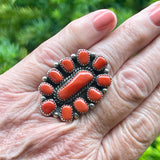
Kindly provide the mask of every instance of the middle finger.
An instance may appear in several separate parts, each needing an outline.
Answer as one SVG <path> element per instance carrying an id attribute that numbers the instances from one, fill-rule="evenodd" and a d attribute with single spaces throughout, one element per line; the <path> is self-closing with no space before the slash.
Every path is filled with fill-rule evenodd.
<path id="1" fill-rule="evenodd" d="M 110 62 L 111 68 L 111 74 L 114 75 L 123 63 L 133 54 L 137 52 L 149 44 L 156 37 L 160 34 L 160 28 L 158 27 L 151 21 L 150 16 L 155 9 L 160 8 L 160 2 L 157 2 L 143 10 L 126 21 L 112 33 L 104 39 L 89 49 L 97 54 L 104 55 L 109 62 Z"/>
<path id="2" fill-rule="evenodd" d="M 125 65 L 125 68 L 122 68 L 119 72 L 113 79 L 113 84 L 110 88 L 106 96 L 99 105 L 92 113 L 88 115 L 88 118 L 92 118 L 94 122 L 94 126 L 98 126 L 98 130 L 104 134 L 111 129 L 114 125 L 118 123 L 124 118 L 144 99 L 148 96 L 158 83 L 160 77 L 158 76 L 155 79 L 155 75 L 158 75 L 160 68 L 155 70 L 154 72 L 150 72 L 146 74 L 142 74 L 144 69 L 139 64 L 144 63 L 145 67 L 151 71 L 152 71 L 154 67 L 159 67 L 159 59 L 156 55 L 152 55 L 151 49 L 149 49 L 149 53 L 145 53 L 144 61 L 143 62 L 143 52 L 140 52 L 139 55 L 142 55 L 141 58 L 137 58 L 137 54 L 136 59 L 130 61 L 133 62 L 129 65 Z M 152 5 L 139 13 L 127 21 L 108 37 L 108 39 L 105 39 L 97 44 L 97 45 L 91 48 L 92 51 L 98 51 L 97 53 L 103 52 L 104 56 L 108 58 L 112 69 L 112 73 L 115 74 L 120 67 L 132 54 L 141 50 L 157 37 L 160 32 L 160 28 L 153 23 L 150 19 L 150 15 L 153 9 L 160 5 L 160 2 L 159 2 Z M 114 87 L 117 80 L 121 75 L 121 81 L 119 81 L 118 85 L 118 90 Z M 149 89 L 147 87 L 151 84 L 150 81 L 150 76 L 154 82 Z M 137 88 L 134 93 L 134 86 L 139 87 Z M 146 55 L 150 55 L 148 56 L 151 57 L 150 61 Z M 153 66 L 151 65 L 153 61 L 156 62 Z M 126 92 L 122 98 L 121 93 L 123 93 Z M 145 93 L 145 89 L 148 89 L 146 92 Z M 150 62 L 147 65 L 147 61 Z M 132 83 L 135 83 L 133 87 Z M 124 80 L 127 78 L 129 80 Z M 127 68 L 127 71 L 124 70 Z M 141 89 L 138 91 L 136 90 Z"/>

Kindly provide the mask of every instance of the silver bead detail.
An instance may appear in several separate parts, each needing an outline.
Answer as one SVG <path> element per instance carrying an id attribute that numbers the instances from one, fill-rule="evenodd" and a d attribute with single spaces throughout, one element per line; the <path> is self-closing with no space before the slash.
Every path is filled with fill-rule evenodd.
<path id="1" fill-rule="evenodd" d="M 95 58 L 95 53 L 91 52 L 90 51 L 90 56 L 91 58 Z"/>
<path id="2" fill-rule="evenodd" d="M 58 118 L 59 117 L 59 113 L 58 112 L 54 112 L 53 117 Z"/>
<path id="3" fill-rule="evenodd" d="M 59 66 L 59 63 L 55 62 L 54 65 L 55 68 Z"/>
<path id="4" fill-rule="evenodd" d="M 107 68 L 105 68 L 104 72 L 108 74 L 109 73 L 109 69 Z"/>
<path id="5" fill-rule="evenodd" d="M 79 115 L 76 113 L 74 113 L 74 118 L 77 119 L 79 118 Z"/>
<path id="6" fill-rule="evenodd" d="M 45 77 L 44 75 L 42 78 L 42 81 L 46 81 L 47 79 L 46 75 Z"/>
<path id="7" fill-rule="evenodd" d="M 46 97 L 42 96 L 41 97 L 41 101 L 47 100 L 46 99 Z"/>
<path id="8" fill-rule="evenodd" d="M 71 54 L 71 58 L 74 59 L 77 57 L 76 54 Z"/>
<path id="9" fill-rule="evenodd" d="M 103 88 L 102 92 L 103 92 L 104 95 L 107 91 L 107 88 Z"/>
<path id="10" fill-rule="evenodd" d="M 90 102 L 89 106 L 91 109 L 95 108 L 95 104 L 91 103 Z"/>

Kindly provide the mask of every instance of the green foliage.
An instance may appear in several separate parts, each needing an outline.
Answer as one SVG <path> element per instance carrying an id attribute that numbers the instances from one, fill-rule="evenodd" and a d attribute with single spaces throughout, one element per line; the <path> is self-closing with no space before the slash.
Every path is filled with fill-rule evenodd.
<path id="1" fill-rule="evenodd" d="M 36 0 L 38 1 L 30 0 L 1 0 L 0 3 L 0 73 L 3 73 L 19 61 L 35 48 L 41 43 L 47 39 L 55 34 L 71 21 L 97 9 L 108 8 L 114 11 L 118 18 L 118 26 L 122 23 L 128 18 L 153 2 L 158 0 L 133 0 L 135 1 L 129 0 L 81 0 Z M 160 135 L 143 155 L 139 160 L 160 160 Z"/>
<path id="2" fill-rule="evenodd" d="M 160 134 L 158 138 L 157 136 L 157 138 L 152 144 L 141 157 L 139 160 L 160 160 Z"/>

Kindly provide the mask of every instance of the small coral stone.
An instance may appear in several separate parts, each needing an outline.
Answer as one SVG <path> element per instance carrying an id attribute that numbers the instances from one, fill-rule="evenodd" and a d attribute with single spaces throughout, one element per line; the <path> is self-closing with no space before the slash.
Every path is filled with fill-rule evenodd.
<path id="1" fill-rule="evenodd" d="M 91 82 L 93 78 L 93 74 L 91 72 L 87 71 L 81 71 L 79 72 L 75 75 L 71 81 L 70 81 L 63 87 L 58 91 L 58 96 L 60 100 L 66 100 L 75 94 L 86 85 L 90 82 Z"/>
<path id="2" fill-rule="evenodd" d="M 62 60 L 61 63 L 62 67 L 68 72 L 69 72 L 73 71 L 74 67 L 74 65 L 71 59 L 70 58 L 66 58 Z"/>
<path id="3" fill-rule="evenodd" d="M 67 121 L 72 120 L 73 111 L 71 106 L 69 105 L 63 105 L 61 111 L 61 116 L 63 120 Z"/>
<path id="4" fill-rule="evenodd" d="M 97 57 L 93 64 L 93 67 L 98 70 L 98 71 L 103 69 L 107 64 L 107 62 L 105 58 L 100 56 L 98 57 Z"/>
<path id="5" fill-rule="evenodd" d="M 100 75 L 99 77 L 98 75 L 97 82 L 98 84 L 102 86 L 109 86 L 111 83 L 111 78 L 107 75 Z"/>
<path id="6" fill-rule="evenodd" d="M 56 69 L 51 69 L 48 74 L 48 76 L 54 83 L 58 83 L 62 81 L 63 77 L 61 73 Z"/>
<path id="7" fill-rule="evenodd" d="M 86 102 L 85 102 L 83 98 L 79 98 L 74 101 L 74 106 L 77 111 L 82 113 L 88 111 L 88 106 Z"/>
<path id="8" fill-rule="evenodd" d="M 55 110 L 56 106 L 55 102 L 52 100 L 48 100 L 44 102 L 43 102 L 41 106 L 41 110 L 43 114 L 48 115 L 49 115 Z"/>
<path id="9" fill-rule="evenodd" d="M 88 64 L 89 60 L 89 52 L 84 50 L 80 50 L 78 54 L 78 59 L 81 64 L 84 65 Z"/>
<path id="10" fill-rule="evenodd" d="M 96 102 L 100 100 L 102 98 L 102 94 L 98 89 L 94 88 L 90 88 L 88 91 L 88 96 L 89 100 Z"/>
<path id="11" fill-rule="evenodd" d="M 40 88 L 39 88 L 41 93 L 47 95 L 51 95 L 53 92 L 53 87 L 49 84 L 45 82 L 43 82 L 42 84 L 41 82 Z"/>

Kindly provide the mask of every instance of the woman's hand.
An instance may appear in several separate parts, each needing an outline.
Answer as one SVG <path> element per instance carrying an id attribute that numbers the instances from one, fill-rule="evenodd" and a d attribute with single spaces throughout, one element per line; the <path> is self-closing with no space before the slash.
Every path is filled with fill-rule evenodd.
<path id="1" fill-rule="evenodd" d="M 12 159 L 21 160 L 25 159 L 60 160 L 80 159 L 85 160 L 133 160 L 138 159 L 141 155 L 157 136 L 160 131 L 160 88 L 159 84 L 160 80 L 160 26 L 160 2 L 157 2 L 129 19 L 125 22 L 113 32 L 109 34 L 116 25 L 116 17 L 110 10 L 101 10 L 94 12 L 72 22 L 56 35 L 42 44 L 29 55 L 11 69 L 0 76 L 0 160 Z M 112 85 L 109 88 L 107 93 L 100 102 L 96 106 L 96 108 L 72 123 L 62 122 L 54 118 L 42 116 L 39 111 L 40 101 L 40 95 L 37 89 L 41 81 L 41 77 L 47 74 L 48 69 L 52 67 L 53 63 L 77 51 L 80 48 L 84 48 L 106 57 L 111 66 L 111 73 L 113 77 Z M 138 53 L 133 57 L 134 53 Z"/>

